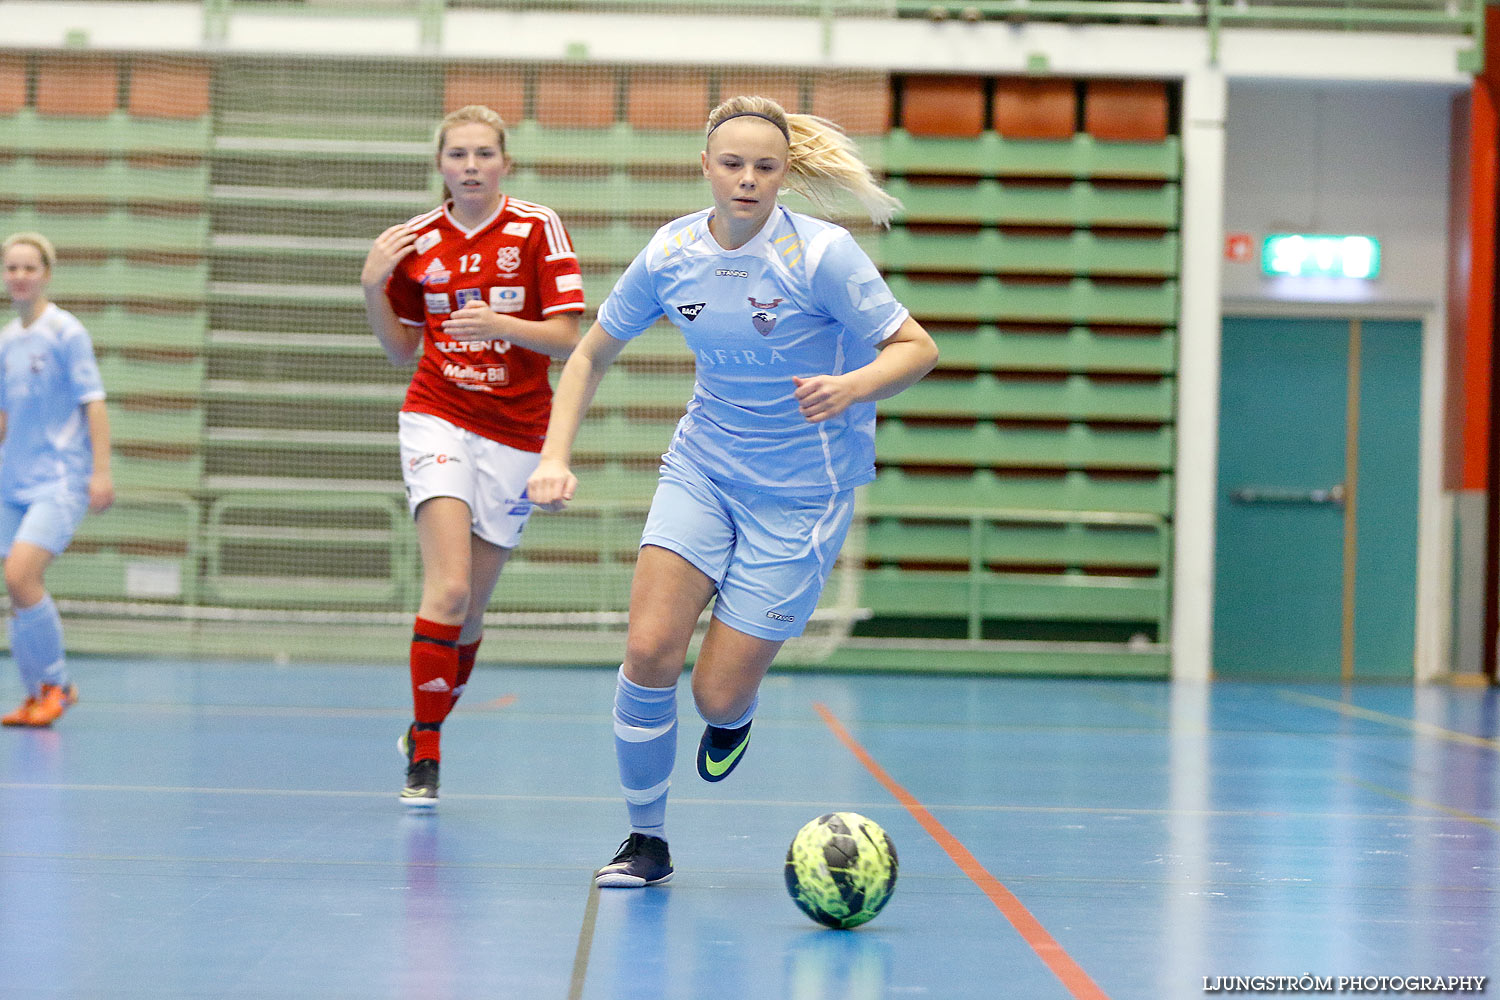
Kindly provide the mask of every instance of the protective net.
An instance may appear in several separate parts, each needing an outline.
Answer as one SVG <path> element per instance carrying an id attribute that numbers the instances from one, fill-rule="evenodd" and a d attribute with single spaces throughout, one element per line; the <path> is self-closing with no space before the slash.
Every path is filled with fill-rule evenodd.
<path id="1" fill-rule="evenodd" d="M 411 369 L 391 367 L 366 326 L 357 275 L 374 235 L 440 203 L 431 132 L 447 109 L 486 103 L 506 117 L 516 169 L 503 189 L 558 210 L 582 259 L 589 322 L 619 273 L 662 222 L 708 203 L 697 160 L 705 115 L 722 96 L 757 92 L 841 122 L 854 136 L 883 134 L 888 124 L 889 80 L 880 74 L 755 69 L 388 60 L 0 53 L 0 135 L 5 153 L 0 229 L 46 232 L 61 251 L 51 296 L 91 330 L 110 397 L 119 501 L 111 512 L 87 518 L 70 551 L 49 570 L 48 582 L 68 616 L 70 646 L 91 651 L 370 659 L 398 655 L 420 595 L 420 563 L 397 464 L 396 417 Z M 497 656 L 518 661 L 618 662 L 632 567 L 660 456 L 692 390 L 692 359 L 676 331 L 664 322 L 629 347 L 605 379 L 574 453 L 583 492 L 567 514 L 536 514 L 496 590 L 489 617 Z M 837 646 L 857 618 L 863 528 L 857 525 L 806 639 L 787 648 L 787 660 L 817 661 Z"/>

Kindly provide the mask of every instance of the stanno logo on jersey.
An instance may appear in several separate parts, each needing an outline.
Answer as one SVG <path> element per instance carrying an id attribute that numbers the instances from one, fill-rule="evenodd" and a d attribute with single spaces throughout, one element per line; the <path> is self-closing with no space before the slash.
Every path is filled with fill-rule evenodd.
<path id="1" fill-rule="evenodd" d="M 761 302 L 757 300 L 752 296 L 747 299 L 755 309 L 762 310 L 766 310 L 773 309 L 783 303 L 784 299 L 778 297 L 769 302 Z"/>
<path id="2" fill-rule="evenodd" d="M 514 246 L 505 246 L 498 249 L 496 256 L 496 267 L 502 274 L 511 275 L 519 269 L 521 262 L 521 248 Z"/>
<path id="3" fill-rule="evenodd" d="M 748 272 L 744 270 L 720 268 L 716 270 L 716 276 L 740 278 L 748 278 Z"/>
<path id="4" fill-rule="evenodd" d="M 503 234 L 524 238 L 528 236 L 531 231 L 533 223 L 527 222 L 519 222 L 513 221 L 505 224 L 502 230 Z"/>
<path id="5" fill-rule="evenodd" d="M 706 306 L 706 302 L 700 302 L 676 307 L 677 311 L 690 322 L 696 319 Z"/>
<path id="6" fill-rule="evenodd" d="M 434 286 L 446 284 L 451 278 L 451 272 L 447 270 L 440 258 L 434 258 L 425 270 L 420 280 L 421 284 Z"/>
<path id="7" fill-rule="evenodd" d="M 419 236 L 415 242 L 415 248 L 417 253 L 424 253 L 439 243 L 441 239 L 441 234 L 438 230 L 434 229 L 426 232 Z"/>

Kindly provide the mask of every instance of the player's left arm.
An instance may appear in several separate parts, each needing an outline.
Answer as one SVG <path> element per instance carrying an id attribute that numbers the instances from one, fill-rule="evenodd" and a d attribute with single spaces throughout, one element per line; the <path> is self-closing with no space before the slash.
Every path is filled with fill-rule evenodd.
<path id="1" fill-rule="evenodd" d="M 561 312 L 542 320 L 527 320 L 495 312 L 484 302 L 472 301 L 453 313 L 441 324 L 444 334 L 457 341 L 504 340 L 550 357 L 567 358 L 580 340 L 580 312 Z"/>
<path id="2" fill-rule="evenodd" d="M 896 331 L 877 345 L 878 355 L 870 363 L 839 375 L 794 376 L 795 394 L 802 416 L 810 423 L 822 422 L 837 416 L 854 403 L 875 401 L 896 395 L 925 376 L 938 361 L 938 348 L 929 333 L 909 314 Z"/>
<path id="3" fill-rule="evenodd" d="M 97 513 L 104 511 L 113 504 L 115 497 L 111 468 L 111 435 L 106 403 L 102 398 L 83 404 L 91 438 L 93 466 L 89 486 L 89 507 L 92 512 Z"/>

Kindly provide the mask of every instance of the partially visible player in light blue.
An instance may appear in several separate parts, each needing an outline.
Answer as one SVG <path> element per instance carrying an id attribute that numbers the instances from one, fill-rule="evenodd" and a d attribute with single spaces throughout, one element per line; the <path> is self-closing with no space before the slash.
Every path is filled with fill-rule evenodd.
<path id="1" fill-rule="evenodd" d="M 938 360 L 934 341 L 893 297 L 874 265 L 845 229 L 777 205 L 782 184 L 822 204 L 840 191 L 854 195 L 877 223 L 887 224 L 898 203 L 880 188 L 843 133 L 824 119 L 789 113 L 767 98 L 741 96 L 722 103 L 709 117 L 701 160 L 714 206 L 664 225 L 622 276 L 560 376 L 540 463 L 527 488 L 534 505 L 555 511 L 572 499 L 579 484 L 568 467 L 575 434 L 605 371 L 628 342 L 664 316 L 679 328 L 696 359 L 696 388 L 665 455 L 633 578 L 626 653 L 618 678 L 614 713 L 617 757 L 632 830 L 614 859 L 595 874 L 600 887 L 635 887 L 666 882 L 673 873 L 665 835 L 665 809 L 676 743 L 676 688 L 699 613 L 714 599 L 712 619 L 691 675 L 696 708 L 707 723 L 696 758 L 703 779 L 721 781 L 742 759 L 762 679 L 784 641 L 801 634 L 828 578 L 853 516 L 853 489 L 873 479 L 875 401 L 894 395 L 925 375 Z"/>
<path id="2" fill-rule="evenodd" d="M 48 301 L 47 292 L 56 258 L 52 244 L 39 233 L 17 233 L 3 242 L 4 282 L 17 316 L 0 329 L 0 552 L 10 604 L 8 640 L 26 692 L 24 704 L 2 719 L 4 726 L 50 726 L 78 697 L 66 668 L 61 620 L 42 576 L 52 560 L 66 549 L 86 512 L 108 509 L 114 499 L 105 395 L 89 335 L 77 318 Z"/>

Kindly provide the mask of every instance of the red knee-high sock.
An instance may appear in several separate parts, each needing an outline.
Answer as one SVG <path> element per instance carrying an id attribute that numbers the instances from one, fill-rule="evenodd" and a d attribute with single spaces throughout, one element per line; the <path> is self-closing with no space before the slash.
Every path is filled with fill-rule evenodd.
<path id="1" fill-rule="evenodd" d="M 482 641 L 482 636 L 470 643 L 461 643 L 457 646 L 458 666 L 456 678 L 451 697 L 449 712 L 456 706 L 468 682 L 476 661 L 478 649 Z"/>
<path id="2" fill-rule="evenodd" d="M 439 727 L 450 707 L 459 669 L 457 647 L 461 626 L 436 623 L 417 616 L 410 649 L 410 669 L 415 721 L 413 758 L 439 760 L 441 756 Z"/>

